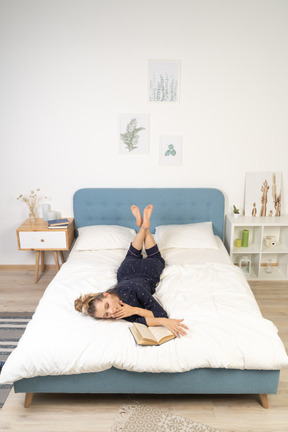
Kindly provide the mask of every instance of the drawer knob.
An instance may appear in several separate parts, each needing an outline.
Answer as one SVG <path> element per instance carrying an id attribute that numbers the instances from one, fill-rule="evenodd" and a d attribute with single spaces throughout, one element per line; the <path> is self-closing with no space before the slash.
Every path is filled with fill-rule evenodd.
<path id="1" fill-rule="evenodd" d="M 43 239 L 41 239 L 41 242 L 45 242 L 45 240 Z"/>

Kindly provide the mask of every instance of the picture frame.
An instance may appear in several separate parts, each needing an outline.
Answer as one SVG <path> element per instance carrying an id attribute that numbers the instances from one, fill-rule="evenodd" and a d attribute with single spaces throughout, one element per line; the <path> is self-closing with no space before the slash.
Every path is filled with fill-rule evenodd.
<path id="1" fill-rule="evenodd" d="M 182 165 L 182 136 L 160 136 L 160 165 L 167 166 L 178 166 Z"/>
<path id="2" fill-rule="evenodd" d="M 148 98 L 149 102 L 162 103 L 180 103 L 180 70 L 181 64 L 180 60 L 149 60 L 148 75 Z"/>
<path id="3" fill-rule="evenodd" d="M 119 131 L 118 135 L 119 151 L 120 154 L 148 154 L 149 152 L 150 121 L 150 118 L 149 114 L 119 114 Z"/>
<path id="4" fill-rule="evenodd" d="M 270 172 L 250 172 L 246 173 L 245 196 L 245 216 L 258 216 L 262 217 L 281 216 L 281 184 L 282 172 Z"/>

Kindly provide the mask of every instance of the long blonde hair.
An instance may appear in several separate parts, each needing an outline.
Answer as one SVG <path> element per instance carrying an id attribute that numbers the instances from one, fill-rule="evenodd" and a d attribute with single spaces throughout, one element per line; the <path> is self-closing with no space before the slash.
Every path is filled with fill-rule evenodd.
<path id="1" fill-rule="evenodd" d="M 83 312 L 92 317 L 95 317 L 96 307 L 97 303 L 101 301 L 105 298 L 103 291 L 102 293 L 87 294 L 82 296 L 81 296 L 74 301 L 74 306 L 75 310 L 81 313 Z M 113 288 L 105 292 L 116 295 L 118 297 Z"/>

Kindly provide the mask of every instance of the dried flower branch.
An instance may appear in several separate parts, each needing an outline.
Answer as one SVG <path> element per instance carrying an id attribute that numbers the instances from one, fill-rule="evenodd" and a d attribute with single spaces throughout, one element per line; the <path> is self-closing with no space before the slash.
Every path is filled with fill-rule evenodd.
<path id="1" fill-rule="evenodd" d="M 31 191 L 29 196 L 25 196 L 22 194 L 20 194 L 17 198 L 17 200 L 20 200 L 24 202 L 28 207 L 30 212 L 29 216 L 34 220 L 35 220 L 35 211 L 37 206 L 42 198 L 37 195 L 37 191 L 38 193 L 40 191 L 39 187 L 38 189 L 34 190 Z M 46 198 L 48 197 L 43 197 Z"/>

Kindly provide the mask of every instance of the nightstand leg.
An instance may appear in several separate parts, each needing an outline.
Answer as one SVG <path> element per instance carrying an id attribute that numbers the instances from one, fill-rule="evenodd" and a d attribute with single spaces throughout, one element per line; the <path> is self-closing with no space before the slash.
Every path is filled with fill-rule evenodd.
<path id="1" fill-rule="evenodd" d="M 65 262 L 65 260 L 64 256 L 63 251 L 59 251 L 60 256 L 62 264 L 66 263 Z"/>
<path id="2" fill-rule="evenodd" d="M 44 272 L 45 268 L 45 251 L 41 251 L 41 271 Z"/>
<path id="3" fill-rule="evenodd" d="M 54 251 L 54 256 L 56 267 L 57 272 L 58 272 L 60 268 L 58 260 L 58 256 L 57 251 Z"/>
<path id="4" fill-rule="evenodd" d="M 35 278 L 34 280 L 36 284 L 38 281 L 39 264 L 40 255 L 40 251 L 36 251 L 36 255 L 35 268 Z"/>

